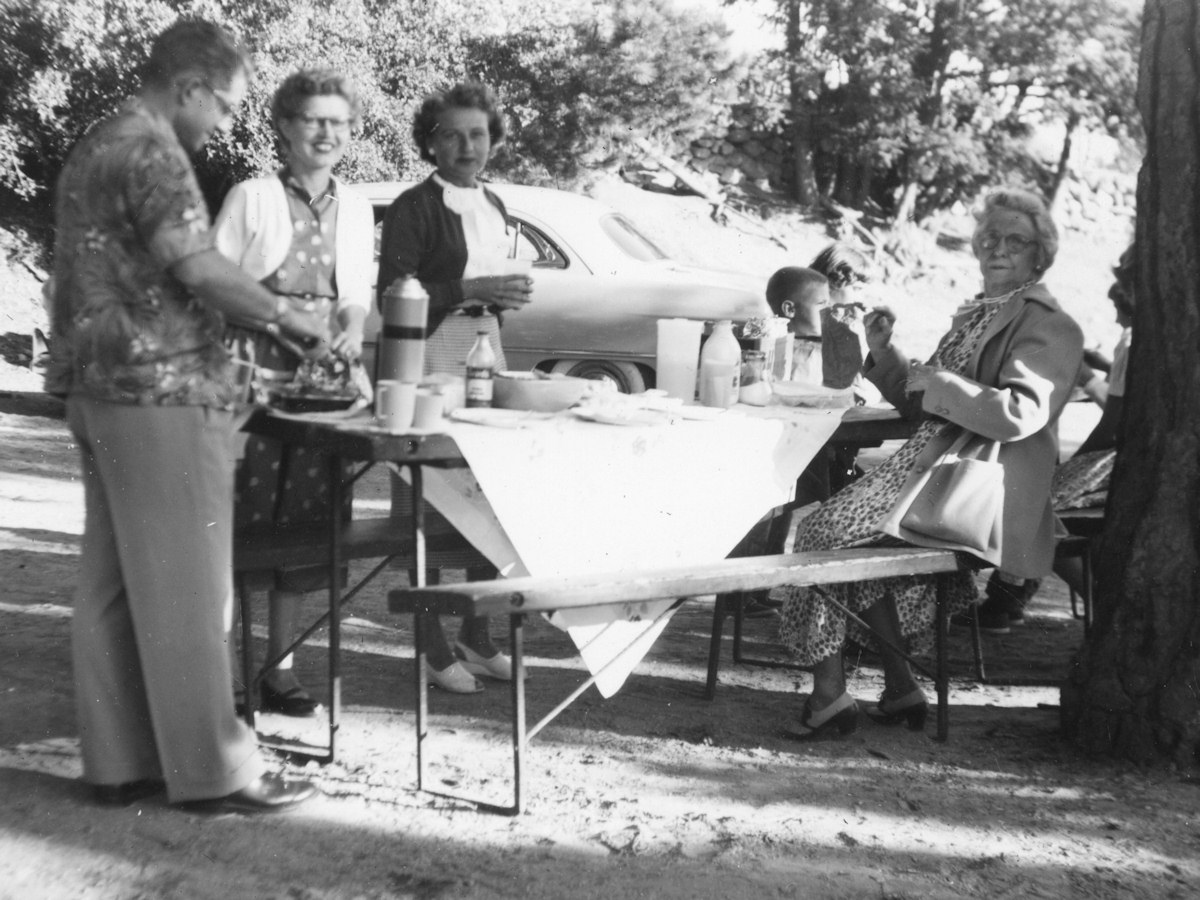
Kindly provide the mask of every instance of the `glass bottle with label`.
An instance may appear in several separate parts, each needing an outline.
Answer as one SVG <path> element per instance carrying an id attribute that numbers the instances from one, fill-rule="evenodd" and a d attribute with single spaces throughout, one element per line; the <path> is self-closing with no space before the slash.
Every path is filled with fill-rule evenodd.
<path id="1" fill-rule="evenodd" d="M 486 331 L 480 330 L 466 360 L 465 406 L 469 408 L 491 407 L 493 398 L 493 373 L 496 363 L 496 357 L 491 345 Z"/>
<path id="2" fill-rule="evenodd" d="M 744 350 L 742 356 L 742 363 L 739 392 L 739 403 L 756 406 L 766 406 L 772 395 L 766 370 L 766 352 L 761 350 Z"/>

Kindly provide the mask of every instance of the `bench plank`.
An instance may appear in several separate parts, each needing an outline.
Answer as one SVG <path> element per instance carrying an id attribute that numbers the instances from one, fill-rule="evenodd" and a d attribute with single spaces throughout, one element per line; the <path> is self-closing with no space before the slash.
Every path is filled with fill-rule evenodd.
<path id="1" fill-rule="evenodd" d="M 647 570 L 581 574 L 572 576 L 528 577 L 400 589 L 388 593 L 391 612 L 460 615 L 538 613 L 771 588 L 788 584 L 803 585 L 841 583 L 889 577 L 959 571 L 970 568 L 954 551 L 902 547 L 898 548 L 868 548 L 731 558 L 705 564 Z"/>

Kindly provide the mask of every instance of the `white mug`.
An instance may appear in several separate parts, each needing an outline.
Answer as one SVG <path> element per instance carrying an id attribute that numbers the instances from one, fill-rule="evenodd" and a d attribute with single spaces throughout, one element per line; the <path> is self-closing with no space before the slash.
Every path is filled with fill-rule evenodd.
<path id="1" fill-rule="evenodd" d="M 375 413 L 376 423 L 389 431 L 400 432 L 412 427 L 415 408 L 417 385 L 413 383 L 390 380 L 380 380 L 375 387 Z"/>
<path id="2" fill-rule="evenodd" d="M 418 429 L 429 429 L 438 427 L 442 421 L 445 410 L 445 399 L 441 391 L 423 387 L 419 387 L 416 393 L 413 420 L 413 426 Z"/>

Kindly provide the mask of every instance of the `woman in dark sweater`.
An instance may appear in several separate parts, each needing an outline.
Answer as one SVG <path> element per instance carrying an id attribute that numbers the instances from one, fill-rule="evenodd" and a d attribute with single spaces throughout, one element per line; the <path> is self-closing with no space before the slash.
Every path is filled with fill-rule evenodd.
<path id="1" fill-rule="evenodd" d="M 504 275 L 512 242 L 502 201 L 477 179 L 506 130 L 492 90 L 478 83 L 464 83 L 426 98 L 414 118 L 413 135 L 421 157 L 437 167 L 426 180 L 397 197 L 384 217 L 377 289 L 379 298 L 398 277 L 416 275 L 429 295 L 425 365 L 426 373 L 445 372 L 464 375 L 467 355 L 479 331 L 487 332 L 499 369 L 507 367 L 500 338 L 501 313 L 521 310 L 530 300 L 532 281 L 528 275 Z M 429 626 L 424 636 L 429 676 L 433 683 L 451 692 L 470 693 L 481 689 L 475 674 L 506 680 L 511 677 L 511 660 L 495 648 L 489 637 L 486 618 L 466 619 L 452 652 L 435 617 L 428 617 Z M 393 479 L 393 507 L 399 513 L 412 502 L 406 485 Z M 493 577 L 495 572 L 468 571 L 468 577 Z"/>

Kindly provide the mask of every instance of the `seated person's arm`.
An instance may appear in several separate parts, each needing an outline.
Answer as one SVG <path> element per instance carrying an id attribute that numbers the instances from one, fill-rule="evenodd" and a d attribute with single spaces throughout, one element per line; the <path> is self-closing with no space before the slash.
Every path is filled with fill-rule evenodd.
<path id="1" fill-rule="evenodd" d="M 1077 453 L 1107 450 L 1115 448 L 1116 442 L 1117 429 L 1123 409 L 1123 396 L 1110 395 L 1105 405 L 1100 419 L 1092 431 L 1078 449 Z"/>

